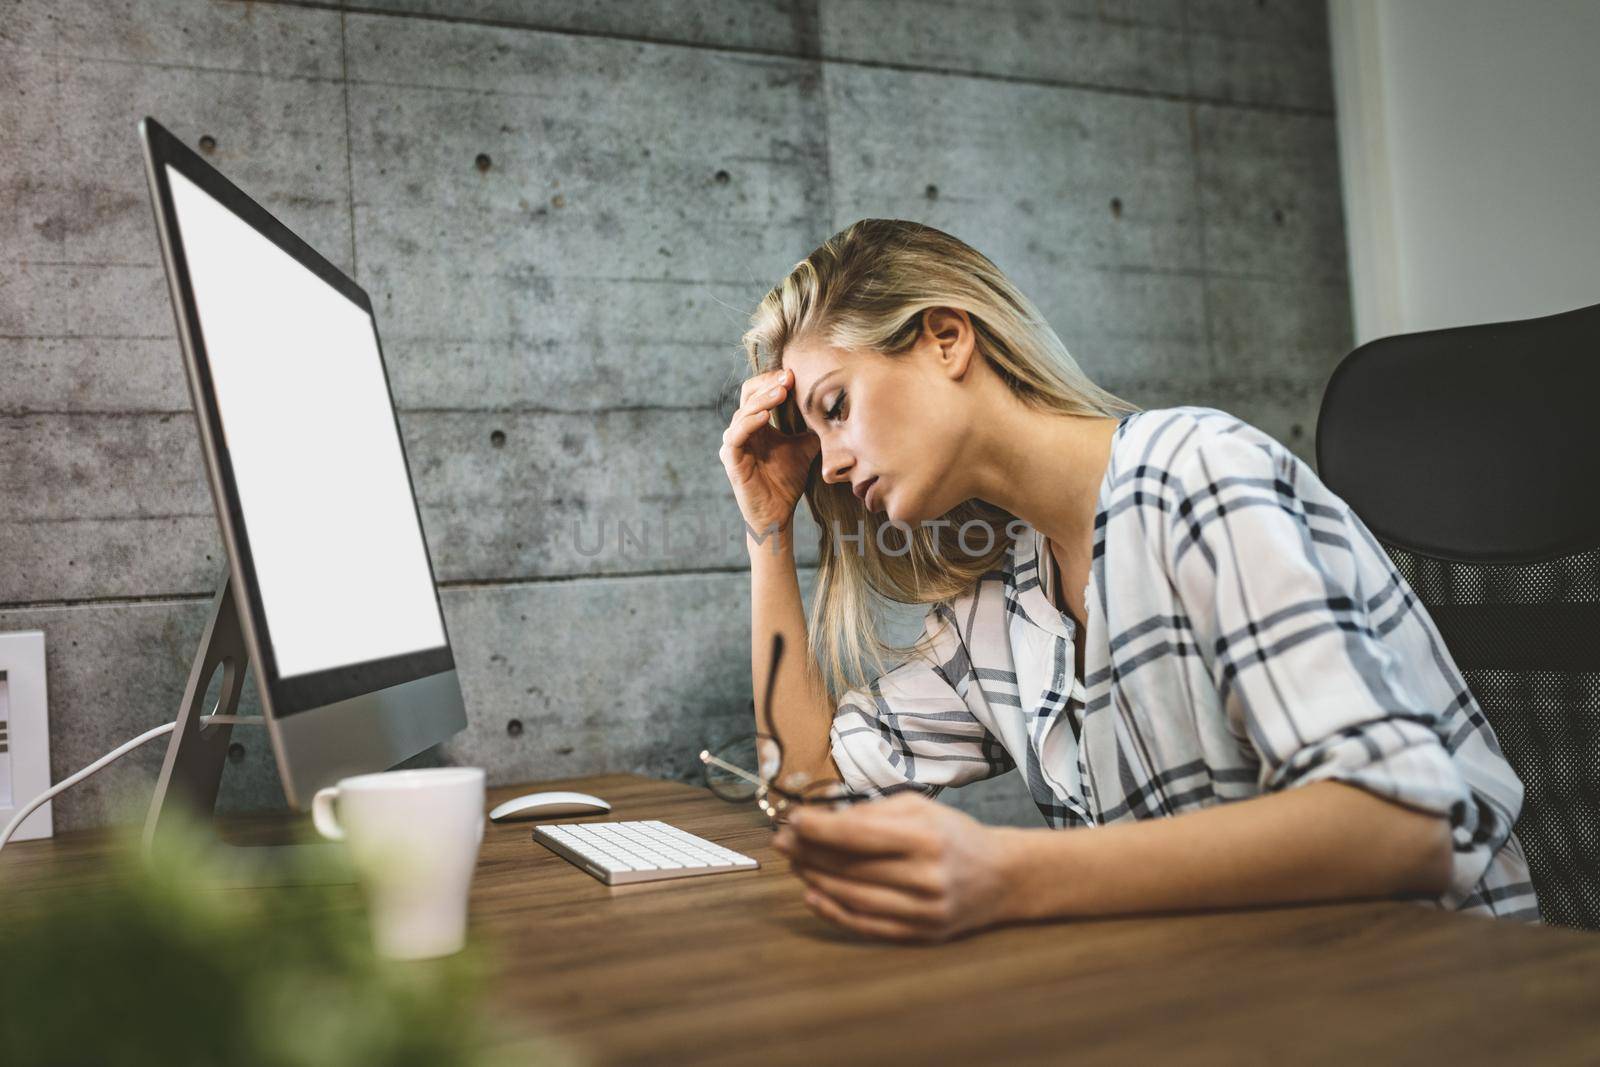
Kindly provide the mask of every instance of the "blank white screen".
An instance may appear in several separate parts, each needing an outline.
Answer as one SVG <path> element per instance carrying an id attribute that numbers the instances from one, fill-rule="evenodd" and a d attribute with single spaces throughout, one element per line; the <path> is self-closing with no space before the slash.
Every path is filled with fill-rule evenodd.
<path id="1" fill-rule="evenodd" d="M 167 169 L 203 339 L 280 678 L 445 646 L 446 640 L 371 317 L 169 165 Z"/>

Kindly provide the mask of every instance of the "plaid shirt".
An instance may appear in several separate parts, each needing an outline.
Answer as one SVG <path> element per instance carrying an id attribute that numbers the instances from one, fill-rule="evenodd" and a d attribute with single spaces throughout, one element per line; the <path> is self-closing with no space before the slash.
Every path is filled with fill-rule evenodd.
<path id="1" fill-rule="evenodd" d="M 1074 677 L 1075 619 L 1054 607 L 1055 565 L 1043 536 L 1018 520 L 1006 562 L 952 602 L 933 605 L 923 623 L 934 639 L 933 658 L 914 657 L 843 697 L 829 733 L 833 756 L 850 791 L 873 794 L 912 788 L 929 794 L 1019 768 L 1035 803 L 1052 828 L 1087 826 L 1173 814 L 1322 780 L 1341 780 L 1419 810 L 1448 816 L 1453 829 L 1454 873 L 1438 907 L 1538 921 L 1537 905 L 1522 848 L 1512 832 L 1524 790 L 1424 608 L 1362 521 L 1280 442 L 1225 412 L 1199 406 L 1140 411 L 1120 419 L 1096 504 L 1083 677 Z"/>

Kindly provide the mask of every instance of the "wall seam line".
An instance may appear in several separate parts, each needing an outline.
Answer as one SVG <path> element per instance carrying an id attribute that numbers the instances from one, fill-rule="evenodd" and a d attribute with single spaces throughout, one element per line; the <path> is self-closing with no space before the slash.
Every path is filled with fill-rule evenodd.
<path id="1" fill-rule="evenodd" d="M 346 31 L 346 15 L 342 10 L 339 15 L 341 54 L 341 82 L 343 98 L 346 147 L 348 216 L 350 231 L 350 277 L 354 280 L 358 279 L 358 268 L 353 180 L 353 146 L 351 132 L 350 84 L 348 74 L 348 53 Z"/>
<path id="2" fill-rule="evenodd" d="M 490 588 L 514 588 L 609 580 L 616 581 L 664 577 L 680 577 L 689 578 L 716 575 L 747 574 L 749 564 L 734 564 L 725 566 L 672 570 L 661 569 L 603 573 L 449 580 L 434 583 L 439 590 Z M 0 613 L 26 611 L 196 603 L 208 603 L 215 597 L 215 592 L 170 592 L 146 594 L 28 601 L 0 602 Z M 815 571 L 816 563 L 797 562 L 797 571 Z"/>

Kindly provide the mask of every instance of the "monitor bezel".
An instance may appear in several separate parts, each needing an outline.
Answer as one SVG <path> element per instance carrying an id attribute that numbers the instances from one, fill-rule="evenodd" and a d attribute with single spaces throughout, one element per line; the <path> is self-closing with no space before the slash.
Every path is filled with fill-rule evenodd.
<path id="1" fill-rule="evenodd" d="M 147 117 L 139 123 L 162 249 L 213 497 L 242 613 L 241 621 L 256 669 L 266 715 L 282 719 L 455 670 L 452 645 L 428 545 L 375 318 L 367 292 L 155 120 Z M 233 469 L 222 432 L 221 419 L 167 172 L 169 165 L 365 312 L 370 321 L 404 463 L 444 639 L 443 646 L 286 678 L 279 675 Z"/>

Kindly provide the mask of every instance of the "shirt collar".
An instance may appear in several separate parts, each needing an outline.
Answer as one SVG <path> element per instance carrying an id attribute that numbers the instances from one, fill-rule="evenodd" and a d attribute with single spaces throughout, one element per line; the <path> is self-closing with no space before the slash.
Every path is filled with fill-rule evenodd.
<path id="1" fill-rule="evenodd" d="M 1044 549 L 1044 536 L 1028 524 L 1020 524 L 1022 528 L 1012 542 L 1010 579 L 1017 603 L 1023 615 L 1038 628 L 1067 640 L 1074 639 L 1075 621 L 1057 609 L 1046 594 L 1045 581 L 1056 581 L 1054 561 Z"/>

